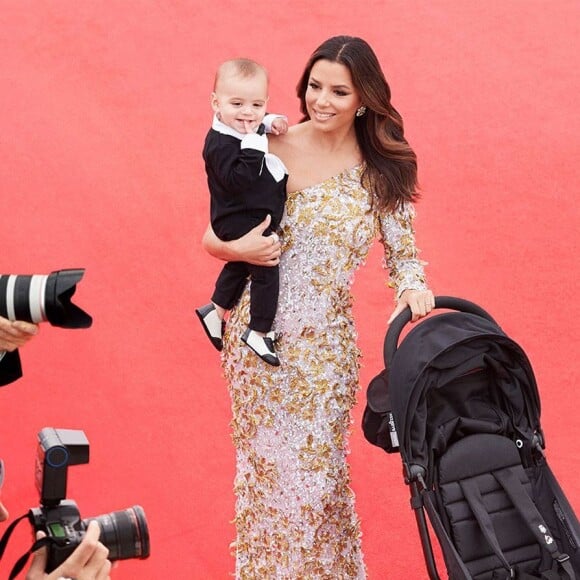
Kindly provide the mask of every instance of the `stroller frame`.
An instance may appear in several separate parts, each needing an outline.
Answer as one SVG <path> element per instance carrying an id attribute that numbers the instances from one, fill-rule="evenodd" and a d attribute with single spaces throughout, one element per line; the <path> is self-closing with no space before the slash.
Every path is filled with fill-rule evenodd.
<path id="1" fill-rule="evenodd" d="M 429 521 L 439 541 L 450 580 L 519 578 L 580 579 L 580 525 L 568 501 L 546 461 L 544 436 L 540 424 L 540 401 L 531 365 L 522 349 L 505 335 L 491 316 L 477 304 L 458 298 L 441 296 L 435 298 L 435 308 L 455 311 L 430 317 L 419 324 L 399 343 L 401 332 L 411 318 L 409 309 L 400 314 L 389 327 L 384 344 L 385 370 L 369 384 L 363 427 L 366 439 L 390 453 L 401 452 L 404 481 L 408 485 L 426 567 L 430 580 L 440 580 L 428 525 Z M 490 421 L 489 407 L 478 404 L 482 394 L 489 392 L 498 408 Z M 446 408 L 446 396 L 464 392 L 471 400 L 458 402 L 452 410 Z M 468 541 L 476 537 L 480 547 L 473 548 Z M 418 373 L 408 366 L 417 359 Z M 513 536 L 522 542 L 514 546 Z M 478 414 L 483 408 L 484 420 Z"/>

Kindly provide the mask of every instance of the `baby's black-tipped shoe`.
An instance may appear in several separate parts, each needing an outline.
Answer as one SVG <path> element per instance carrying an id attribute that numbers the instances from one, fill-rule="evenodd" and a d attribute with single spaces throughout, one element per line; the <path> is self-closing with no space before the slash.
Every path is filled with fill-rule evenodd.
<path id="1" fill-rule="evenodd" d="M 213 303 L 208 304 L 199 308 L 195 311 L 200 320 L 205 331 L 213 346 L 220 352 L 223 348 L 223 335 L 225 327 L 225 321 L 219 318 L 217 311 Z"/>
<path id="2" fill-rule="evenodd" d="M 246 344 L 263 360 L 267 363 L 273 366 L 280 366 L 280 361 L 274 347 L 274 333 L 270 332 L 266 336 L 262 336 L 248 327 L 240 339 Z"/>

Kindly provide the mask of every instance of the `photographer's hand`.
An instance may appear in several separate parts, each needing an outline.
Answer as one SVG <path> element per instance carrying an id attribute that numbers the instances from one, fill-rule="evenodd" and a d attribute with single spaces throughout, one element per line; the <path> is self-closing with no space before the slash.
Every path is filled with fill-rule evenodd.
<path id="1" fill-rule="evenodd" d="M 60 580 L 66 578 L 73 578 L 77 580 L 108 580 L 111 567 L 111 562 L 107 560 L 108 549 L 98 541 L 100 530 L 99 524 L 95 521 L 91 521 L 87 528 L 84 538 L 69 558 L 62 563 L 58 568 L 49 574 L 45 573 L 47 557 L 47 548 L 42 548 L 34 553 L 33 559 L 25 580 Z M 37 539 L 44 536 L 43 532 L 38 532 Z"/>
<path id="2" fill-rule="evenodd" d="M 0 316 L 0 351 L 6 351 L 11 352 L 22 346 L 35 335 L 38 333 L 39 328 L 37 324 L 21 321 L 11 321 Z"/>

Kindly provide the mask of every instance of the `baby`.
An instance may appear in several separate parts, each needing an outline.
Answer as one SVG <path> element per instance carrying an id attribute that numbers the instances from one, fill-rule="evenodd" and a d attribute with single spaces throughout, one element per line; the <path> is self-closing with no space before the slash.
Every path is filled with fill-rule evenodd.
<path id="1" fill-rule="evenodd" d="M 215 115 L 212 126 L 206 137 L 203 154 L 211 199 L 211 223 L 216 236 L 225 241 L 237 239 L 259 224 L 270 214 L 271 220 L 269 228 L 264 232 L 265 236 L 275 233 L 282 218 L 286 196 L 287 171 L 281 160 L 268 152 L 268 141 L 264 131 L 279 134 L 285 133 L 288 127 L 286 117 L 265 114 L 268 97 L 268 75 L 264 67 L 249 59 L 235 59 L 224 62 L 217 71 L 211 102 Z M 250 281 L 250 323 L 241 338 L 260 358 L 270 365 L 279 366 L 280 362 L 275 350 L 272 326 L 277 307 L 279 287 L 279 267 L 256 266 L 242 262 L 227 262 L 218 278 L 210 303 L 195 310 L 205 331 L 215 348 L 222 350 L 222 338 L 225 325 L 225 314 L 239 301 L 249 277 Z"/>

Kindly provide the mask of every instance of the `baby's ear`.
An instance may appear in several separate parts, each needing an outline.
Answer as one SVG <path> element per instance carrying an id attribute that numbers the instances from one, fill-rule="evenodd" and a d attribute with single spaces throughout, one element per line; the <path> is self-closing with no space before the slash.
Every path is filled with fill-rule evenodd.
<path id="1" fill-rule="evenodd" d="M 218 112 L 219 110 L 219 101 L 217 96 L 215 92 L 211 92 L 210 100 L 211 106 L 214 112 Z"/>

